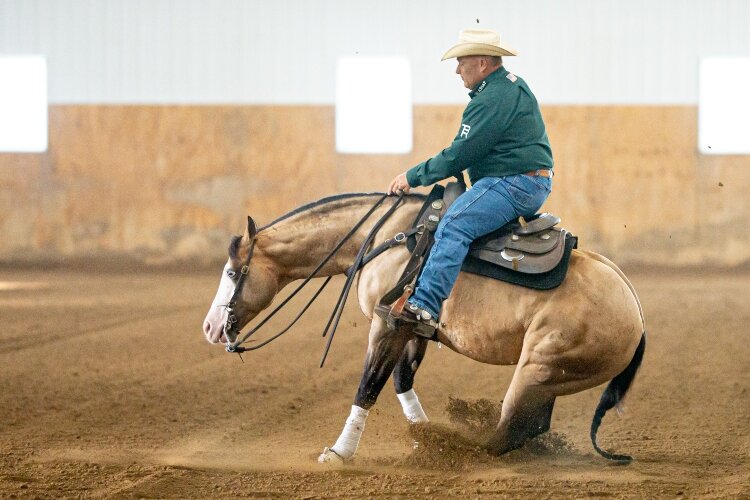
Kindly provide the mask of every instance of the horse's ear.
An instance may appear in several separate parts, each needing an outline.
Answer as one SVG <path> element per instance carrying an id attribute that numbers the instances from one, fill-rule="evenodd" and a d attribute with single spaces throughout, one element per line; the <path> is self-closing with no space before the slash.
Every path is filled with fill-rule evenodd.
<path id="1" fill-rule="evenodd" d="M 247 226 L 245 230 L 244 234 L 242 238 L 242 244 L 248 244 L 256 237 L 257 231 L 256 225 L 252 217 L 248 216 L 247 219 Z"/>

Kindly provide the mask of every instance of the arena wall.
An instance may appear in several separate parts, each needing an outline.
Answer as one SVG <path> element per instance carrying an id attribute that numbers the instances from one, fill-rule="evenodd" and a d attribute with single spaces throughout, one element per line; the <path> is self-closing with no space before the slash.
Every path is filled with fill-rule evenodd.
<path id="1" fill-rule="evenodd" d="M 440 151 L 455 135 L 463 106 L 450 105 L 414 107 L 414 149 L 409 155 L 344 155 L 335 153 L 333 106 L 228 106 L 54 105 L 50 107 L 50 147 L 46 154 L 0 154 L 0 260 L 125 257 L 156 265 L 191 258 L 205 263 L 223 259 L 229 235 L 240 231 L 246 213 L 262 224 L 301 204 L 338 192 L 382 191 L 393 175 Z M 601 252 L 623 264 L 735 266 L 750 260 L 750 237 L 743 228 L 749 227 L 750 156 L 703 156 L 696 151 L 697 109 L 692 106 L 543 106 L 557 165 L 553 193 L 544 208 L 561 216 L 564 226 L 579 236 L 581 247 Z"/>

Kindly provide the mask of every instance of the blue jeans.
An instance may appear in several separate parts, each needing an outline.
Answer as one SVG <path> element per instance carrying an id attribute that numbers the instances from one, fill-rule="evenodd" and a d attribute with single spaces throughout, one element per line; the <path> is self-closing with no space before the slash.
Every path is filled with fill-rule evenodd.
<path id="1" fill-rule="evenodd" d="M 503 177 L 486 177 L 481 179 L 453 202 L 440 222 L 435 233 L 435 241 L 417 284 L 414 294 L 409 300 L 410 303 L 430 313 L 437 319 L 443 301 L 448 297 L 458 276 L 470 245 L 474 240 L 495 230 L 520 216 L 528 217 L 536 213 L 547 198 L 551 190 L 551 179 L 539 176 L 535 177 L 520 174 Z"/>

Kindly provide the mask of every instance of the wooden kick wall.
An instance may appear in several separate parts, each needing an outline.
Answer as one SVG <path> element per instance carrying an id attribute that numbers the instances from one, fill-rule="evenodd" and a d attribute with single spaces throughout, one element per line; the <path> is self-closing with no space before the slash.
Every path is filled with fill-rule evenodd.
<path id="1" fill-rule="evenodd" d="M 50 147 L 46 154 L 0 154 L 0 260 L 95 257 L 108 259 L 125 256 L 149 263 L 168 263 L 178 259 L 223 260 L 229 235 L 241 231 L 245 214 L 252 214 L 260 225 L 303 203 L 340 192 L 382 191 L 394 175 L 434 154 L 450 142 L 460 122 L 462 106 L 416 106 L 414 112 L 414 151 L 407 155 L 343 155 L 335 153 L 333 106 L 50 106 Z M 702 156 L 696 151 L 697 109 L 692 106 L 548 106 L 543 109 L 556 160 L 553 193 L 544 209 L 562 216 L 564 226 L 579 236 L 581 247 L 598 251 L 625 265 L 646 264 L 733 266 L 750 260 L 750 156 Z"/>

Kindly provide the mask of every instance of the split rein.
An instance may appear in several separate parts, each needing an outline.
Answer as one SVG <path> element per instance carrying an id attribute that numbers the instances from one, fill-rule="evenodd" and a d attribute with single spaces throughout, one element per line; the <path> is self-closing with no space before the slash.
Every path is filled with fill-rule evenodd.
<path id="1" fill-rule="evenodd" d="M 259 344 L 248 347 L 241 346 L 253 335 L 258 331 L 301 290 L 310 282 L 323 267 L 359 229 L 388 197 L 385 193 L 339 242 L 334 248 L 316 267 L 290 295 L 253 328 L 238 339 L 241 332 L 235 329 L 238 321 L 235 310 L 249 272 L 249 267 L 255 245 L 255 239 L 253 239 L 236 284 L 234 292 L 226 308 L 228 314 L 224 329 L 224 334 L 227 340 L 226 345 L 226 352 L 241 354 L 241 353 L 256 350 L 270 343 L 288 331 L 301 317 L 317 298 L 330 281 L 332 276 L 327 277 L 324 282 L 298 314 L 285 328 Z M 405 194 L 401 193 L 393 204 L 384 215 L 380 218 L 370 230 L 359 250 L 352 265 L 347 272 L 347 279 L 322 335 L 324 338 L 330 332 L 320 364 L 322 368 L 327 356 L 350 290 L 357 272 L 364 264 L 366 250 L 371 244 L 376 234 L 399 206 L 403 200 Z"/>

